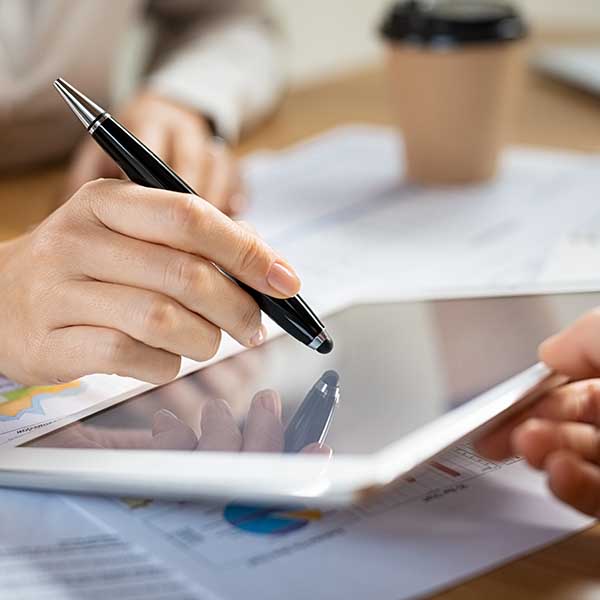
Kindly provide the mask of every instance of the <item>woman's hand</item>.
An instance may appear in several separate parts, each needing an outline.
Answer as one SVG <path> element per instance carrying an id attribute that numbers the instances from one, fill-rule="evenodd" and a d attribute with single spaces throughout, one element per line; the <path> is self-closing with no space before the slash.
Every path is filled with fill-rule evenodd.
<path id="1" fill-rule="evenodd" d="M 0 373 L 25 384 L 65 382 L 90 373 L 114 373 L 131 376 L 154 383 L 164 383 L 177 375 L 182 355 L 198 360 L 207 360 L 217 351 L 223 329 L 248 348 L 261 344 L 264 338 L 260 311 L 251 297 L 218 271 L 213 262 L 257 290 L 279 298 L 296 294 L 301 284 L 289 265 L 261 240 L 197 196 L 144 188 L 128 182 L 101 179 L 87 184 L 66 203 L 33 231 L 0 247 L 0 286 L 4 291 L 0 308 Z"/>
<path id="2" fill-rule="evenodd" d="M 600 311 L 596 310 L 586 315 L 561 333 L 547 340 L 540 348 L 540 358 L 554 369 L 575 379 L 584 379 L 555 390 L 543 398 L 524 414 L 514 419 L 488 435 L 476 444 L 478 451 L 491 458 L 498 460 L 514 454 L 522 455 L 533 468 L 545 470 L 548 475 L 549 486 L 556 496 L 580 511 L 595 516 L 600 516 L 600 379 L 585 379 L 600 375 Z"/>
<path id="3" fill-rule="evenodd" d="M 145 92 L 135 97 L 118 116 L 119 120 L 137 137 L 174 169 L 197 193 L 227 214 L 238 214 L 246 207 L 246 198 L 237 162 L 224 144 L 213 137 L 207 122 L 199 113 L 153 93 Z M 76 154 L 68 174 L 67 185 L 68 194 L 72 194 L 85 183 L 100 178 L 118 178 L 121 174 L 119 168 L 92 139 L 86 139 Z"/>

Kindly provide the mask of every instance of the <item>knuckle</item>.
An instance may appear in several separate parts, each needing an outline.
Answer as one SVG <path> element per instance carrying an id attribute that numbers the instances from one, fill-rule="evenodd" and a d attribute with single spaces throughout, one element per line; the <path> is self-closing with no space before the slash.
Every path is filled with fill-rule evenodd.
<path id="1" fill-rule="evenodd" d="M 177 307 L 174 302 L 166 298 L 156 296 L 150 302 L 145 312 L 143 325 L 146 330 L 152 332 L 158 332 L 158 334 L 166 334 L 174 328 L 176 320 Z"/>
<path id="2" fill-rule="evenodd" d="M 199 198 L 191 194 L 181 194 L 171 202 L 171 217 L 176 227 L 184 232 L 194 233 L 198 231 L 204 218 L 205 210 L 205 206 Z"/>
<path id="3" fill-rule="evenodd" d="M 215 356 L 220 346 L 221 338 L 221 330 L 214 326 L 210 326 L 206 332 L 204 337 L 200 354 L 200 360 L 209 360 Z"/>
<path id="4" fill-rule="evenodd" d="M 177 257 L 169 263 L 165 277 L 165 289 L 175 289 L 180 291 L 184 298 L 195 298 L 206 277 L 206 272 L 205 265 L 198 261 L 193 259 Z"/>
<path id="5" fill-rule="evenodd" d="M 74 195 L 70 202 L 79 204 L 88 209 L 92 207 L 92 205 L 101 201 L 105 197 L 107 189 L 108 181 L 103 179 L 96 179 L 84 183 Z"/>
<path id="6" fill-rule="evenodd" d="M 600 425 L 600 380 L 596 379 L 587 382 L 583 384 L 585 387 L 584 391 L 577 396 L 576 415 L 576 420 L 586 423 Z"/>
<path id="7" fill-rule="evenodd" d="M 248 234 L 243 237 L 238 251 L 237 264 L 237 269 L 240 274 L 248 273 L 266 275 L 268 266 L 268 263 L 260 241 L 253 235 Z"/>
<path id="8" fill-rule="evenodd" d="M 97 179 L 91 180 L 82 185 L 79 190 L 79 193 L 84 196 L 91 196 L 93 197 L 102 191 L 102 190 L 105 185 L 105 180 L 101 178 Z"/>
<path id="9" fill-rule="evenodd" d="M 250 300 L 248 300 L 242 304 L 238 323 L 236 329 L 243 337 L 248 337 L 257 331 L 261 322 L 261 316 L 260 311 L 256 303 Z"/>
<path id="10" fill-rule="evenodd" d="M 131 349 L 131 340 L 127 335 L 115 330 L 109 330 L 104 334 L 99 342 L 98 354 L 104 357 L 106 363 L 110 366 L 114 365 L 118 367 L 126 360 Z"/>

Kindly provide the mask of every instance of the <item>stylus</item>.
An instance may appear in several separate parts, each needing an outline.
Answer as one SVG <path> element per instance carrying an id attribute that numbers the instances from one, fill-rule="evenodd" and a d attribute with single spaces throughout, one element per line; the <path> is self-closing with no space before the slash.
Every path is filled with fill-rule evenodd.
<path id="1" fill-rule="evenodd" d="M 335 410 L 340 398 L 339 376 L 337 372 L 330 370 L 325 372 L 313 386 L 292 418 L 285 431 L 284 438 L 284 452 L 291 453 L 299 452 L 308 445 L 314 443 L 323 443 L 329 430 Z"/>
<path id="2" fill-rule="evenodd" d="M 91 136 L 116 163 L 133 182 L 143 186 L 193 194 L 193 189 L 188 185 L 160 159 L 106 111 L 59 77 L 53 84 L 71 109 L 82 122 Z M 257 291 L 242 282 L 222 271 L 252 297 L 263 312 L 267 315 L 289 334 L 309 347 L 322 354 L 330 353 L 333 348 L 333 342 L 323 324 L 309 306 L 299 295 L 286 299 L 278 299 Z"/>

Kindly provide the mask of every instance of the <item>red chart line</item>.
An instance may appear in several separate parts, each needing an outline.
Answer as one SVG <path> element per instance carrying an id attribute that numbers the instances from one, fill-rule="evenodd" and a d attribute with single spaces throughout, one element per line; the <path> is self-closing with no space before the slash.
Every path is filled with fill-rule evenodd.
<path id="1" fill-rule="evenodd" d="M 435 461 L 431 461 L 430 465 L 443 473 L 452 477 L 458 477 L 462 474 L 457 471 L 445 465 Z"/>

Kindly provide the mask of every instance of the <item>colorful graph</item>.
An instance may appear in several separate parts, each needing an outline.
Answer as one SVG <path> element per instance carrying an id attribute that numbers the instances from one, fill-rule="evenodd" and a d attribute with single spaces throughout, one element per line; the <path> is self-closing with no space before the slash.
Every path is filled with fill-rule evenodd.
<path id="1" fill-rule="evenodd" d="M 79 393 L 81 385 L 79 381 L 75 381 L 63 384 L 55 385 L 28 387 L 23 387 L 16 384 L 8 385 L 7 380 L 3 380 L 4 384 L 0 389 L 0 421 L 9 421 L 18 419 L 25 413 L 45 414 L 42 405 L 42 400 L 61 395 L 68 394 Z"/>
<path id="2" fill-rule="evenodd" d="M 225 507 L 223 515 L 226 521 L 240 530 L 261 535 L 282 535 L 303 528 L 312 521 L 319 521 L 322 517 L 322 513 L 317 510 L 294 509 L 278 507 L 260 507 L 237 504 L 230 504 Z"/>

